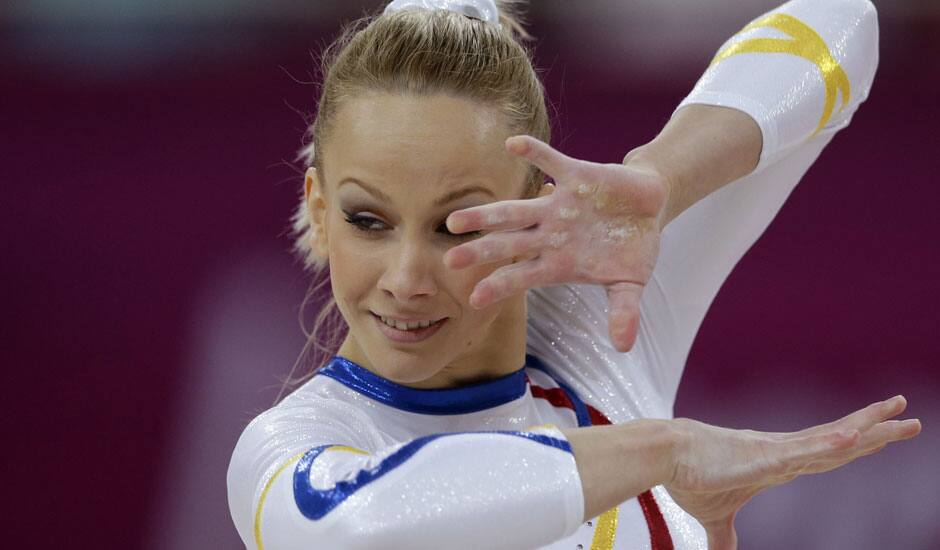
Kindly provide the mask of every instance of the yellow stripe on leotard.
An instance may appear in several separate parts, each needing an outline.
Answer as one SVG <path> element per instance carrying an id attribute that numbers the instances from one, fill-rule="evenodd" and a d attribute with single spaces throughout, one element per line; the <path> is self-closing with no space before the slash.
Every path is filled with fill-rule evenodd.
<path id="1" fill-rule="evenodd" d="M 618 519 L 619 507 L 614 507 L 600 515 L 594 533 L 591 545 L 591 550 L 612 550 L 616 534 Z"/>
<path id="2" fill-rule="evenodd" d="M 745 53 L 784 53 L 798 56 L 808 60 L 818 67 L 825 85 L 825 102 L 823 112 L 817 127 L 810 137 L 815 136 L 825 125 L 831 117 L 838 93 L 841 92 L 842 100 L 840 111 L 847 105 L 850 99 L 851 87 L 847 75 L 832 54 L 822 37 L 808 25 L 795 17 L 782 13 L 774 13 L 753 22 L 745 27 L 739 34 L 756 28 L 767 27 L 776 29 L 792 37 L 792 39 L 758 38 L 744 40 L 731 45 L 719 52 L 710 64 L 714 65 L 734 55 Z"/>
<path id="3" fill-rule="evenodd" d="M 264 550 L 264 546 L 261 533 L 261 524 L 262 512 L 268 493 L 274 482 L 283 471 L 297 462 L 309 451 L 305 451 L 293 456 L 278 468 L 265 485 L 260 497 L 258 505 L 255 512 L 254 523 L 254 534 L 256 545 L 258 550 Z M 337 451 L 348 452 L 358 454 L 368 455 L 368 452 L 350 446 L 334 445 L 324 450 L 327 451 Z"/>
<path id="4" fill-rule="evenodd" d="M 338 445 L 334 445 L 326 449 L 326 451 L 336 451 L 349 452 L 355 454 L 365 455 L 369 455 L 371 453 L 354 447 Z"/>

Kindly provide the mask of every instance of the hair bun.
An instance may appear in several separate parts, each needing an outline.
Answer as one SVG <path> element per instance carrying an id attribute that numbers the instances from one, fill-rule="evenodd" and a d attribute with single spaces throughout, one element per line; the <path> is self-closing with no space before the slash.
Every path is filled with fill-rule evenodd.
<path id="1" fill-rule="evenodd" d="M 471 18 L 480 20 L 500 26 L 500 14 L 495 0 L 394 0 L 385 8 L 384 13 L 392 13 L 405 10 L 422 10 L 426 11 L 445 10 L 456 12 Z"/>

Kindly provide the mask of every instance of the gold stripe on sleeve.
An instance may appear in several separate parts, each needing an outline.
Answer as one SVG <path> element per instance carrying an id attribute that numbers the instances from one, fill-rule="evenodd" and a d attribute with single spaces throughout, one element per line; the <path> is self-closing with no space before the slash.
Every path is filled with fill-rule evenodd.
<path id="1" fill-rule="evenodd" d="M 260 497 L 258 505 L 255 512 L 254 523 L 254 534 L 257 550 L 264 550 L 261 533 L 261 516 L 267 495 L 274 482 L 283 471 L 297 462 L 308 451 L 304 451 L 290 458 L 278 468 L 265 485 Z"/>
<path id="2" fill-rule="evenodd" d="M 851 89 L 849 80 L 843 69 L 834 58 L 822 37 L 808 25 L 795 17 L 782 13 L 775 13 L 748 24 L 739 34 L 756 28 L 767 27 L 776 29 L 792 37 L 791 39 L 769 38 L 757 38 L 740 41 L 727 47 L 716 55 L 710 65 L 714 65 L 734 55 L 745 53 L 782 53 L 794 55 L 807 59 L 818 67 L 825 85 L 825 103 L 821 118 L 816 129 L 810 137 L 815 136 L 825 125 L 831 117 L 838 94 L 841 92 L 842 101 L 839 112 L 849 103 Z"/>
<path id="3" fill-rule="evenodd" d="M 599 516 L 597 525 L 595 529 L 591 545 L 591 550 L 612 550 L 615 538 L 618 518 L 619 507 L 613 507 Z"/>
<path id="4" fill-rule="evenodd" d="M 283 471 L 297 462 L 309 451 L 304 451 L 290 458 L 278 468 L 265 485 L 260 497 L 258 505 L 255 512 L 254 523 L 254 534 L 256 545 L 258 550 L 264 550 L 261 532 L 261 516 L 267 495 L 274 482 Z M 368 455 L 370 453 L 354 447 L 339 445 L 333 445 L 324 450 L 327 451 L 334 451 L 349 452 L 355 454 Z"/>

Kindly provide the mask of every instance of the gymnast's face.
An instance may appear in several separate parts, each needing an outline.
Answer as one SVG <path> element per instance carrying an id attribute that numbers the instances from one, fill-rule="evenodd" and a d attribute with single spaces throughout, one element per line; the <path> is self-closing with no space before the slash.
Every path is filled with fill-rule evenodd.
<path id="1" fill-rule="evenodd" d="M 521 367 L 521 362 L 507 369 L 506 351 L 524 349 L 525 327 L 524 296 L 517 296 L 476 311 L 467 301 L 476 283 L 506 262 L 457 270 L 445 268 L 442 258 L 449 248 L 475 238 L 480 234 L 453 235 L 444 223 L 450 212 L 499 200 L 518 199 L 524 194 L 527 166 L 507 154 L 503 143 L 512 134 L 501 113 L 470 101 L 441 94 L 428 96 L 377 94 L 349 100 L 336 112 L 327 138 L 320 151 L 323 173 L 307 171 L 306 188 L 315 229 L 319 229 L 319 254 L 328 256 L 333 294 L 351 332 L 338 353 L 395 382 L 419 388 L 449 387 L 501 375 Z"/>

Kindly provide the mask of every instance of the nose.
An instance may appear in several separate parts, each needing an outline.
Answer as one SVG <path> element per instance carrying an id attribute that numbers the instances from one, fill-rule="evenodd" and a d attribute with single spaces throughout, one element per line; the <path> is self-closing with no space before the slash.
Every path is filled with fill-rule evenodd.
<path id="1" fill-rule="evenodd" d="M 409 239 L 402 239 L 399 245 L 389 250 L 389 257 L 386 263 L 387 267 L 378 282 L 378 288 L 393 297 L 400 302 L 408 302 L 417 298 L 436 295 L 437 290 L 432 247 Z M 437 257 L 437 263 L 443 265 L 442 257 Z"/>

